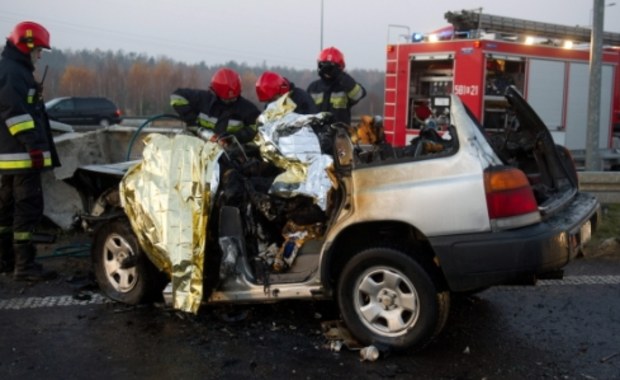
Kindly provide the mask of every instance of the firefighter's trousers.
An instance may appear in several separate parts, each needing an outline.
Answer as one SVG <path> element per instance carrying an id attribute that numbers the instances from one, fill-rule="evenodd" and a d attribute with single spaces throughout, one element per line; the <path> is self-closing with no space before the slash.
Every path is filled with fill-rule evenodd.
<path id="1" fill-rule="evenodd" d="M 14 241 L 30 241 L 33 232 L 43 217 L 44 205 L 41 178 L 41 172 L 30 172 L 32 173 L 14 174 L 3 174 L 0 179 L 0 234 L 12 233 Z"/>

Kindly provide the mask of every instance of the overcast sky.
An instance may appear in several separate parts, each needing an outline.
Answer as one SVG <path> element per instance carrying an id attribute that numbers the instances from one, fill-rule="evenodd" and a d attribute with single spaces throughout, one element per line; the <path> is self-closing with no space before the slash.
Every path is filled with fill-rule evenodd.
<path id="1" fill-rule="evenodd" d="M 221 64 L 231 60 L 252 65 L 265 63 L 269 66 L 283 66 L 301 69 L 314 69 L 323 38 L 323 47 L 336 46 L 345 54 L 347 68 L 385 69 L 385 47 L 388 41 L 402 40 L 401 34 L 414 31 L 429 32 L 448 24 L 443 15 L 448 11 L 457 11 L 482 7 L 484 13 L 566 25 L 589 26 L 593 0 L 369 0 L 104 0 L 0 0 L 0 32 L 7 36 L 17 22 L 28 20 L 39 22 L 51 32 L 52 48 L 80 50 L 95 49 L 141 53 L 155 57 L 164 56 L 189 63 L 204 61 L 207 65 Z M 605 10 L 605 31 L 620 32 L 620 2 L 608 1 Z"/>

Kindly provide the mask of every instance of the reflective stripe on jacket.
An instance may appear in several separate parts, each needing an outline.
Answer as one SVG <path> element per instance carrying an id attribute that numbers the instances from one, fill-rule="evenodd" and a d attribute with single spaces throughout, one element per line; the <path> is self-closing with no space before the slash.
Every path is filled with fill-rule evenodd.
<path id="1" fill-rule="evenodd" d="M 34 68 L 28 54 L 23 54 L 13 45 L 8 40 L 0 58 L 0 174 L 16 174 L 42 170 L 38 168 L 34 168 L 28 151 L 39 150 L 44 153 L 44 168 L 49 168 L 60 165 L 51 133 L 43 102 L 37 91 L 38 86 L 33 75 Z"/>
<path id="2" fill-rule="evenodd" d="M 315 81 L 310 84 L 307 91 L 314 101 L 317 106 L 319 111 L 332 113 L 335 121 L 350 124 L 351 116 L 351 108 L 366 96 L 366 91 L 363 86 L 358 83 L 349 75 L 344 71 L 336 80 L 328 81 L 321 79 Z"/>
<path id="3" fill-rule="evenodd" d="M 181 88 L 173 92 L 170 97 L 170 104 L 184 121 L 189 125 L 196 124 L 212 130 L 217 134 L 227 133 L 234 134 L 241 143 L 251 141 L 256 133 L 256 120 L 261 112 L 253 103 L 242 97 L 231 103 L 225 103 L 220 101 L 212 91 L 205 90 Z"/>
<path id="4" fill-rule="evenodd" d="M 197 121 L 200 126 L 210 129 L 215 130 L 218 122 L 218 118 L 211 117 L 204 113 L 200 113 L 198 116 Z M 241 120 L 228 119 L 226 127 L 226 132 L 231 133 L 235 133 L 241 130 L 245 126 Z"/>
<path id="5" fill-rule="evenodd" d="M 189 103 L 189 101 L 185 98 L 182 96 L 174 94 L 173 93 L 170 97 L 171 100 L 170 105 L 173 107 L 188 105 Z"/>
<path id="6" fill-rule="evenodd" d="M 31 114 L 23 114 L 25 115 L 20 115 L 12 117 L 6 120 L 6 124 L 8 128 L 11 135 L 15 135 L 23 131 L 30 129 L 34 129 L 35 125 L 34 121 L 30 115 Z"/>
<path id="7" fill-rule="evenodd" d="M 32 168 L 32 161 L 28 153 L 12 153 L 14 154 L 6 153 L 0 153 L 0 170 L 28 169 Z M 44 162 L 44 167 L 52 167 L 52 163 L 51 152 L 47 151 L 43 152 Z"/>

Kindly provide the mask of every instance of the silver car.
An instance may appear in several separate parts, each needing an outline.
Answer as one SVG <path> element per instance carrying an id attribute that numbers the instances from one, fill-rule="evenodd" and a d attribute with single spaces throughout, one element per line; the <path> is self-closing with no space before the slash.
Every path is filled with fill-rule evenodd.
<path id="1" fill-rule="evenodd" d="M 469 293 L 504 284 L 535 284 L 539 278 L 561 278 L 563 267 L 576 257 L 599 223 L 599 204 L 594 196 L 579 191 L 575 167 L 566 149 L 555 144 L 545 126 L 514 87 L 505 93 L 514 113 L 505 131 L 488 137 L 457 96 L 451 96 L 449 127 L 444 131 L 425 130 L 404 149 L 382 144 L 363 148 L 351 141 L 351 127 L 329 124 L 328 118 L 310 117 L 295 132 L 311 129 L 321 150 L 308 160 L 288 157 L 280 144 L 292 130 L 270 139 L 263 128 L 259 134 L 256 152 L 235 152 L 230 143 L 223 149 L 211 145 L 195 182 L 181 180 L 163 186 L 178 189 L 184 200 L 174 207 L 167 194 L 165 206 L 160 200 L 161 189 L 138 198 L 136 194 L 149 186 L 147 175 L 131 185 L 131 176 L 143 170 L 167 180 L 182 176 L 183 170 L 169 169 L 175 173 L 148 170 L 148 159 L 169 164 L 180 156 L 175 150 L 168 160 L 147 153 L 138 165 L 117 164 L 117 184 L 102 193 L 96 208 L 83 219 L 93 233 L 92 257 L 96 278 L 103 292 L 113 300 L 133 304 L 161 297 L 163 288 L 176 308 L 196 313 L 200 304 L 266 302 L 296 299 L 335 299 L 348 330 L 362 344 L 397 350 L 422 348 L 442 330 L 449 314 L 451 294 Z M 301 176 L 303 184 L 278 180 L 284 172 L 306 167 L 309 176 L 317 158 L 329 157 L 316 180 Z M 171 223 L 186 200 L 197 200 L 200 207 Z M 102 173 L 95 167 L 82 168 L 82 177 L 98 177 Z M 172 240 L 185 231 L 191 234 L 189 242 Z M 318 186 L 327 176 L 328 188 Z M 193 214 L 200 223 L 190 224 Z"/>

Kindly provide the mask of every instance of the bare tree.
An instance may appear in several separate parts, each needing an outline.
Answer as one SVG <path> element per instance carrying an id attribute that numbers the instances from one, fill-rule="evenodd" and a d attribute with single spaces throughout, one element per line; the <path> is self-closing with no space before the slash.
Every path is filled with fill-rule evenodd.
<path id="1" fill-rule="evenodd" d="M 126 113 L 128 114 L 145 115 L 145 105 L 144 103 L 150 90 L 149 76 L 149 68 L 145 61 L 139 60 L 134 63 L 129 70 L 127 79 L 129 100 L 126 106 Z"/>
<path id="2" fill-rule="evenodd" d="M 60 93 L 66 95 L 87 96 L 92 95 L 93 88 L 96 88 L 97 76 L 93 70 L 85 67 L 67 66 L 60 80 Z"/>

